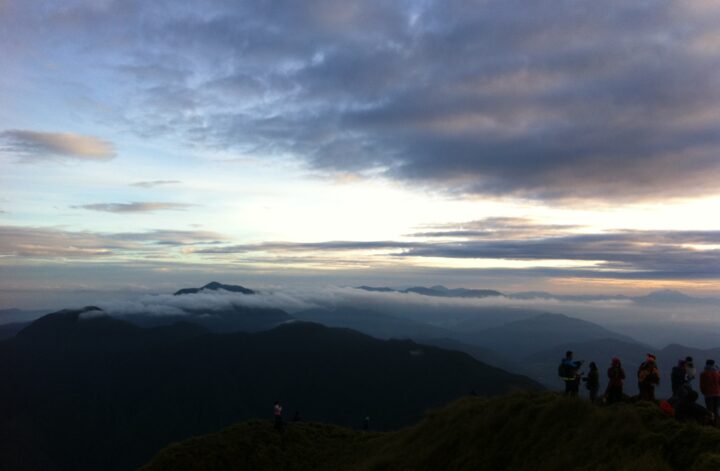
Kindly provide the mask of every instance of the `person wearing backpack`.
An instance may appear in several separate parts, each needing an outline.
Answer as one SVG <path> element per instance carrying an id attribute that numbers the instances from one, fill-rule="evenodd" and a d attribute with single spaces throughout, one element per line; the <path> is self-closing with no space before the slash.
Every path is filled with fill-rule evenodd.
<path id="1" fill-rule="evenodd" d="M 675 417 L 682 422 L 694 422 L 701 425 L 705 425 L 712 422 L 711 413 L 705 408 L 696 403 L 698 396 L 698 392 L 690 390 L 678 403 L 675 407 Z"/>
<path id="2" fill-rule="evenodd" d="M 645 361 L 640 366 L 637 373 L 639 390 L 640 392 L 639 396 L 640 400 L 651 401 L 655 401 L 655 387 L 659 384 L 660 378 L 655 355 L 648 353 Z"/>
<path id="3" fill-rule="evenodd" d="M 671 384 L 673 397 L 678 399 L 684 395 L 689 388 L 686 367 L 686 360 L 679 360 L 677 366 L 673 367 L 671 374 Z"/>
<path id="4" fill-rule="evenodd" d="M 703 371 L 700 375 L 700 389 L 705 398 L 706 408 L 712 416 L 711 421 L 713 425 L 717 425 L 718 421 L 717 419 L 719 406 L 720 406 L 720 374 L 714 360 L 708 359 L 705 367 Z"/>
<path id="5" fill-rule="evenodd" d="M 599 373 L 598 368 L 595 362 L 589 362 L 589 371 L 586 377 L 582 380 L 586 382 L 586 388 L 588 389 L 590 401 L 593 403 L 596 401 L 597 395 L 599 388 Z"/>
<path id="6" fill-rule="evenodd" d="M 579 361 L 573 360 L 573 351 L 567 351 L 558 368 L 558 373 L 565 384 L 565 395 L 575 397 L 578 395 L 579 389 L 580 377 L 579 370 L 583 362 Z"/>
<path id="7" fill-rule="evenodd" d="M 626 377 L 624 369 L 622 367 L 620 358 L 614 357 L 612 360 L 610 368 L 607 369 L 608 383 L 606 391 L 606 399 L 607 403 L 621 402 L 623 395 L 623 389 L 624 381 Z"/>

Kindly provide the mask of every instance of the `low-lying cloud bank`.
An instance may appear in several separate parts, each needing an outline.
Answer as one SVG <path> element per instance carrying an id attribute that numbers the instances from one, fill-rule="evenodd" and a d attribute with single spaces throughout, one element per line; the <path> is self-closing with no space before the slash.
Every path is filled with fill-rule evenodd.
<path id="1" fill-rule="evenodd" d="M 291 313 L 312 308 L 334 309 L 341 307 L 353 307 L 373 310 L 400 317 L 415 319 L 425 318 L 427 314 L 456 313 L 483 315 L 490 308 L 509 308 L 560 313 L 601 323 L 622 325 L 646 322 L 658 323 L 667 322 L 677 322 L 691 324 L 705 324 L 715 322 L 720 314 L 720 304 L 709 301 L 704 304 L 665 304 L 643 305 L 631 299 L 612 299 L 566 300 L 554 298 L 542 298 L 520 299 L 502 296 L 495 296 L 483 298 L 451 298 L 428 296 L 414 293 L 392 292 L 373 292 L 350 287 L 324 286 L 320 287 L 292 287 L 261 290 L 251 295 L 221 291 L 206 291 L 195 294 L 178 296 L 170 295 L 143 295 L 134 300 L 102 303 L 98 305 L 112 315 L 119 316 L 142 312 L 155 315 L 180 315 L 188 311 L 218 311 L 240 306 L 263 308 L 279 308 Z"/>

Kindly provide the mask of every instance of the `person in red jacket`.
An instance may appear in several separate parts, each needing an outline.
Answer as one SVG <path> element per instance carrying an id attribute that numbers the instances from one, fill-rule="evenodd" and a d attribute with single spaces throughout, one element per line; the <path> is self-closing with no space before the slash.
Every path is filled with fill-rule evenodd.
<path id="1" fill-rule="evenodd" d="M 606 393 L 606 399 L 607 403 L 621 402 L 623 395 L 623 385 L 626 377 L 619 358 L 616 357 L 612 359 L 611 367 L 607 370 L 608 382 Z"/>
<path id="2" fill-rule="evenodd" d="M 640 366 L 637 373 L 639 390 L 640 394 L 639 396 L 640 400 L 655 401 L 655 389 L 659 384 L 660 380 L 659 375 L 659 370 L 656 363 L 656 356 L 652 354 L 648 353 L 645 361 Z"/>
<path id="3" fill-rule="evenodd" d="M 706 366 L 700 376 L 700 388 L 702 393 L 705 397 L 705 402 L 707 409 L 712 415 L 712 423 L 717 426 L 718 409 L 720 405 L 720 374 L 714 360 L 708 359 L 706 362 Z"/>

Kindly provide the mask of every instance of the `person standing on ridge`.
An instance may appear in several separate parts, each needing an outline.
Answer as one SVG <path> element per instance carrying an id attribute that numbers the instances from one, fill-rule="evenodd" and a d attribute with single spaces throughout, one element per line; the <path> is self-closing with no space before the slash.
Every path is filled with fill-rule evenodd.
<path id="1" fill-rule="evenodd" d="M 587 377 L 582 380 L 586 382 L 586 387 L 589 391 L 589 398 L 592 403 L 596 402 L 597 395 L 599 388 L 599 373 L 598 368 L 595 362 L 590 362 L 589 367 L 589 371 Z"/>
<path id="2" fill-rule="evenodd" d="M 688 387 L 692 389 L 692 382 L 698 374 L 694 365 L 694 361 L 692 356 L 686 356 L 685 360 L 686 382 Z"/>
<path id="3" fill-rule="evenodd" d="M 682 396 L 687 393 L 688 382 L 686 366 L 686 360 L 679 360 L 677 366 L 673 367 L 671 374 L 671 384 L 673 397 L 678 398 Z"/>
<path id="4" fill-rule="evenodd" d="M 620 359 L 615 356 L 612 360 L 610 368 L 607 369 L 608 383 L 606 391 L 606 399 L 608 403 L 621 402 L 623 395 L 623 387 L 626 376 L 623 368 L 622 367 Z"/>
<path id="5" fill-rule="evenodd" d="M 700 389 L 705 398 L 705 402 L 708 412 L 712 415 L 711 419 L 712 425 L 717 425 L 718 421 L 718 411 L 720 404 L 720 374 L 714 360 L 708 359 L 705 367 L 699 378 L 700 384 Z"/>
<path id="6" fill-rule="evenodd" d="M 275 429 L 279 430 L 283 430 L 282 411 L 282 406 L 279 400 L 275 401 L 273 412 L 274 416 L 274 425 Z"/>
<path id="7" fill-rule="evenodd" d="M 567 351 L 565 357 L 561 361 L 558 371 L 559 375 L 565 384 L 565 395 L 575 397 L 578 395 L 580 379 L 579 370 L 583 362 L 579 361 L 573 360 L 573 351 Z"/>
<path id="8" fill-rule="evenodd" d="M 659 384 L 660 378 L 655 355 L 648 353 L 645 361 L 640 366 L 637 373 L 640 400 L 655 401 L 655 387 Z"/>
<path id="9" fill-rule="evenodd" d="M 370 427 L 370 417 L 368 416 L 366 416 L 363 421 L 363 430 L 365 431 L 369 431 Z"/>

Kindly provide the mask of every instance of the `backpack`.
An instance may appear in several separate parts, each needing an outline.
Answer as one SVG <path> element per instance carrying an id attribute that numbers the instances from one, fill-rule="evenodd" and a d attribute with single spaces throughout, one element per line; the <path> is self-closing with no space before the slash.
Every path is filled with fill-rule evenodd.
<path id="1" fill-rule="evenodd" d="M 572 377 L 574 376 L 572 370 L 571 366 L 563 362 L 562 361 L 558 367 L 558 375 L 562 378 L 567 378 Z"/>

